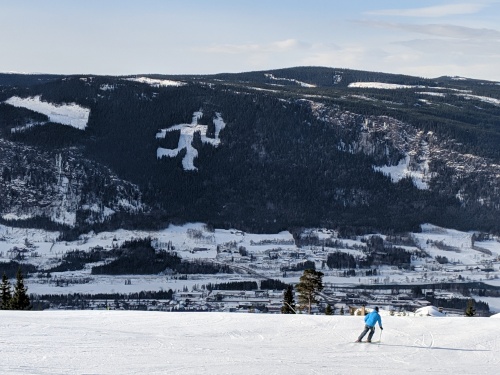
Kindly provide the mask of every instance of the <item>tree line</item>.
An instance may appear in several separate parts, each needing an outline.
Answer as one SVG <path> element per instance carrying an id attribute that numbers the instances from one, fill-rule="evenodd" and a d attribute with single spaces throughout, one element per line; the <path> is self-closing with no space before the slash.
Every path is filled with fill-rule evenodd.
<path id="1" fill-rule="evenodd" d="M 307 269 L 303 273 L 295 287 L 289 284 L 283 294 L 283 303 L 281 310 L 281 314 L 295 314 L 304 310 L 311 314 L 312 310 L 312 306 L 319 303 L 322 297 L 321 293 L 324 287 L 323 282 L 324 273 L 311 269 Z M 480 301 L 476 301 L 471 298 L 457 298 L 447 299 L 437 298 L 431 296 L 426 298 L 432 305 L 448 308 L 459 309 L 464 311 L 464 315 L 468 317 L 472 317 L 476 315 L 476 311 L 489 312 L 489 307 L 488 303 Z M 414 288 L 414 295 L 422 297 L 422 289 L 418 286 Z M 328 303 L 324 314 L 330 315 L 334 312 L 332 308 Z M 294 294 L 294 288 L 297 293 L 298 304 L 296 304 Z M 468 289 L 464 287 L 464 293 L 467 294 Z"/>
<path id="2" fill-rule="evenodd" d="M 10 282 L 6 274 L 4 272 L 2 278 L 2 282 L 0 286 L 0 296 L 1 300 L 0 309 L 3 310 L 30 310 L 31 306 L 30 299 L 27 293 L 27 288 L 24 284 L 24 279 L 20 268 L 19 267 L 16 277 L 16 283 L 14 286 L 13 291 Z"/>

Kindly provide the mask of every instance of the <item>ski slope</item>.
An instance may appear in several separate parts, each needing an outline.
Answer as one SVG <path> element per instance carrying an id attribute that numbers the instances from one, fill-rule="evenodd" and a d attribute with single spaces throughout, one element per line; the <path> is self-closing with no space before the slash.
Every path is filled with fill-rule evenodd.
<path id="1" fill-rule="evenodd" d="M 496 374 L 500 363 L 500 339 L 498 333 L 498 316 L 487 318 L 462 318 L 415 316 L 381 316 L 384 327 L 381 344 L 353 343 L 363 328 L 363 316 L 287 315 L 218 313 L 175 313 L 112 311 L 0 311 L 0 373 L 12 375 L 29 374 L 47 375 L 62 374 L 98 375 L 119 374 L 218 374 L 347 374 L 352 375 L 369 373 L 386 375 L 417 374 Z M 381 337 L 378 328 L 373 338 Z"/>
<path id="2" fill-rule="evenodd" d="M 49 121 L 73 127 L 84 131 L 87 126 L 90 114 L 90 109 L 82 107 L 75 103 L 65 104 L 56 104 L 43 101 L 40 96 L 22 98 L 15 96 L 6 100 L 5 103 L 12 105 L 12 106 L 26 108 L 30 110 L 44 114 L 49 117 Z"/>

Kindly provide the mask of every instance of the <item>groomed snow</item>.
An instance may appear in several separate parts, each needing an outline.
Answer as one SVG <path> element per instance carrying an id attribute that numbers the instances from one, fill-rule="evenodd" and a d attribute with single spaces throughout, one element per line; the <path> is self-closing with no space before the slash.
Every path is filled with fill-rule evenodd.
<path id="1" fill-rule="evenodd" d="M 491 318 L 448 318 L 393 316 L 382 315 L 383 335 L 378 327 L 373 340 L 381 339 L 381 343 L 353 343 L 363 328 L 363 316 L 285 315 L 223 313 L 174 313 L 111 311 L 46 311 L 38 312 L 0 311 L 0 346 L 1 350 L 0 373 L 12 375 L 95 374 L 105 375 L 174 374 L 254 374 L 343 374 L 350 375 L 373 374 L 396 375 L 413 373 L 452 374 L 494 374 L 498 372 L 500 340 L 498 333 L 498 320 Z"/>
<path id="2" fill-rule="evenodd" d="M 87 126 L 90 113 L 90 109 L 82 107 L 74 103 L 58 105 L 47 102 L 41 100 L 39 96 L 23 98 L 15 96 L 6 100 L 5 103 L 9 104 L 16 107 L 22 107 L 37 112 L 41 113 L 49 117 L 49 121 L 52 122 L 70 126 L 82 130 L 84 130 Z"/>
<path id="3" fill-rule="evenodd" d="M 210 144 L 214 147 L 218 147 L 220 143 L 219 134 L 221 130 L 225 127 L 225 123 L 222 118 L 220 113 L 216 113 L 216 117 L 212 120 L 215 126 L 215 131 L 214 138 L 209 138 L 206 134 L 208 129 L 207 125 L 198 124 L 199 119 L 203 117 L 203 111 L 197 111 L 193 113 L 192 122 L 189 124 L 178 124 L 166 129 L 163 129 L 155 135 L 157 139 L 165 138 L 167 132 L 178 130 L 180 131 L 180 135 L 177 148 L 173 149 L 169 149 L 158 147 L 157 152 L 157 158 L 168 157 L 172 158 L 177 156 L 181 150 L 186 150 L 186 154 L 182 160 L 183 168 L 186 171 L 198 169 L 194 166 L 194 159 L 198 157 L 198 152 L 192 144 L 195 132 L 199 132 L 201 136 L 201 141 L 206 144 Z"/>
<path id="4" fill-rule="evenodd" d="M 265 73 L 264 75 L 268 78 L 272 80 L 281 81 L 286 81 L 293 82 L 297 84 L 302 87 L 312 88 L 317 86 L 316 85 L 307 83 L 305 82 L 294 79 L 290 79 L 284 78 L 275 77 L 274 75 L 269 73 Z"/>
<path id="5" fill-rule="evenodd" d="M 353 82 L 348 85 L 349 88 L 366 88 L 387 89 L 395 89 L 410 88 L 414 88 L 419 86 L 406 85 L 398 84 L 385 83 L 377 82 Z"/>
<path id="6" fill-rule="evenodd" d="M 128 78 L 125 80 L 131 81 L 148 84 L 149 85 L 155 87 L 178 87 L 186 85 L 186 83 L 178 81 L 169 80 L 153 79 L 145 77 L 139 77 L 135 78 Z"/>

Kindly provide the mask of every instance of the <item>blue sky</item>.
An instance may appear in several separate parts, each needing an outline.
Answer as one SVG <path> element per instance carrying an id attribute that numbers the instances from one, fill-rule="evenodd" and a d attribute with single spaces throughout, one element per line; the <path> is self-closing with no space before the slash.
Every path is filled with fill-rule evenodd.
<path id="1" fill-rule="evenodd" d="M 468 0 L 460 1 L 438 0 L 349 0 L 162 0 L 84 0 L 0 0 L 0 71 L 118 75 L 148 73 L 179 74 L 187 73 L 198 74 L 260 70 L 313 65 L 407 74 L 425 77 L 452 75 L 500 81 L 500 0 Z"/>

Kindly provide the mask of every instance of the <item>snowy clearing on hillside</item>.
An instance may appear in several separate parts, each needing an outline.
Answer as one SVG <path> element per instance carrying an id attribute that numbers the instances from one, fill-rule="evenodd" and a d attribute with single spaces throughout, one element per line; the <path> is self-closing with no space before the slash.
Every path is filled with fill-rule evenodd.
<path id="1" fill-rule="evenodd" d="M 52 122 L 70 126 L 82 130 L 84 130 L 87 126 L 90 113 L 89 109 L 82 107 L 75 103 L 58 105 L 43 101 L 41 101 L 40 96 L 22 98 L 15 96 L 6 100 L 5 103 L 9 104 L 16 107 L 22 107 L 37 112 L 41 113 L 49 117 L 49 121 Z"/>
<path id="2" fill-rule="evenodd" d="M 155 135 L 158 140 L 166 137 L 166 133 L 171 131 L 180 130 L 180 135 L 177 148 L 173 149 L 167 149 L 162 147 L 158 147 L 157 152 L 157 158 L 168 157 L 172 158 L 177 156 L 181 150 L 186 150 L 186 154 L 182 160 L 183 168 L 186 171 L 198 169 L 194 166 L 194 159 L 198 157 L 198 152 L 192 144 L 195 133 L 199 132 L 201 136 L 201 141 L 206 144 L 210 144 L 214 147 L 218 147 L 220 143 L 219 135 L 221 131 L 226 125 L 221 116 L 220 113 L 216 113 L 216 117 L 212 120 L 215 126 L 215 131 L 214 138 L 207 137 L 208 125 L 204 125 L 198 124 L 199 119 L 203 117 L 203 113 L 201 110 L 193 113 L 192 122 L 189 124 L 178 124 L 166 129 L 163 129 Z"/>
<path id="3" fill-rule="evenodd" d="M 498 99 L 482 96 L 467 94 L 457 94 L 457 95 L 469 100 L 478 100 L 487 103 L 495 105 L 500 105 L 500 99 Z"/>
<path id="4" fill-rule="evenodd" d="M 291 79 L 275 77 L 274 75 L 269 73 L 265 73 L 264 75 L 268 78 L 272 80 L 281 81 L 287 81 L 295 83 L 299 85 L 300 86 L 310 88 L 316 87 L 316 85 L 303 82 L 295 79 Z"/>
<path id="5" fill-rule="evenodd" d="M 446 94 L 442 93 L 434 92 L 417 92 L 417 94 L 433 96 L 440 97 L 446 97 Z"/>
<path id="6" fill-rule="evenodd" d="M 25 220 L 31 218 L 32 216 L 26 214 L 18 215 L 11 213 L 9 213 L 1 216 L 5 220 Z"/>
<path id="7" fill-rule="evenodd" d="M 387 83 L 375 82 L 353 82 L 348 85 L 349 88 L 365 88 L 386 89 L 400 89 L 411 88 L 420 87 L 418 86 L 409 85 L 395 84 Z"/>
<path id="8" fill-rule="evenodd" d="M 274 93 L 278 93 L 279 91 L 277 90 L 267 89 L 256 87 L 247 86 L 246 88 L 257 91 L 269 92 Z"/>
<path id="9" fill-rule="evenodd" d="M 107 84 L 103 84 L 101 85 L 100 85 L 99 89 L 103 91 L 112 91 L 116 89 L 116 86 L 115 85 Z"/>
<path id="10" fill-rule="evenodd" d="M 369 373 L 391 375 L 431 373 L 436 374 L 493 374 L 498 371 L 500 342 L 498 334 L 498 320 L 494 318 L 467 318 L 390 316 L 382 315 L 383 332 L 376 328 L 374 343 L 353 343 L 363 328 L 363 316 L 328 316 L 209 313 L 175 313 L 96 311 L 48 311 L 38 312 L 0 311 L 0 337 L 2 356 L 0 363 L 0 373 L 12 375 L 51 374 L 150 375 L 159 374 L 253 374 L 340 374 L 359 375 Z"/>
<path id="11" fill-rule="evenodd" d="M 186 83 L 178 81 L 169 80 L 161 79 L 155 79 L 144 77 L 139 77 L 135 78 L 126 78 L 126 80 L 135 82 L 144 83 L 154 87 L 178 87 L 186 85 Z"/>
<path id="12" fill-rule="evenodd" d="M 414 184 L 418 189 L 425 190 L 429 189 L 428 181 L 429 177 L 427 177 L 428 167 L 428 160 L 424 160 L 423 162 L 419 164 L 419 170 L 410 169 L 410 163 L 411 159 L 409 155 L 408 155 L 397 164 L 399 165 L 391 166 L 381 166 L 383 167 L 375 166 L 373 167 L 375 171 L 381 172 L 385 175 L 390 176 L 393 183 L 397 183 L 404 178 L 409 177 L 411 178 Z"/>

